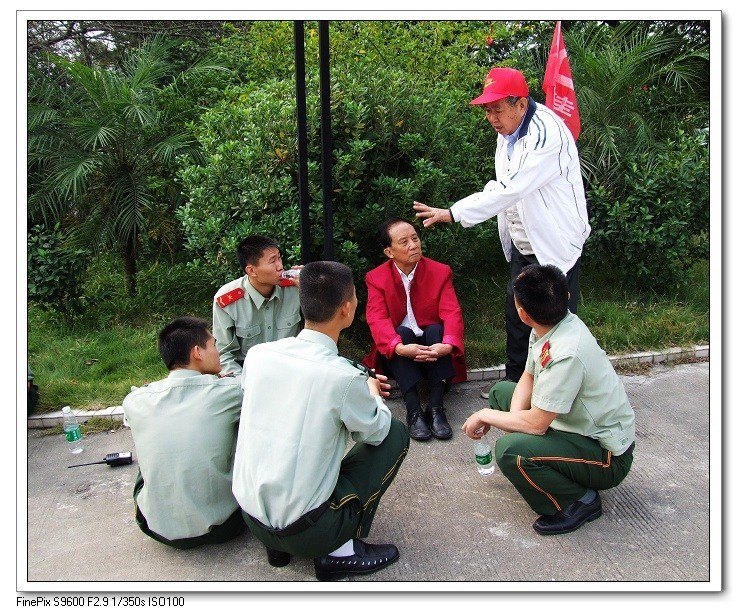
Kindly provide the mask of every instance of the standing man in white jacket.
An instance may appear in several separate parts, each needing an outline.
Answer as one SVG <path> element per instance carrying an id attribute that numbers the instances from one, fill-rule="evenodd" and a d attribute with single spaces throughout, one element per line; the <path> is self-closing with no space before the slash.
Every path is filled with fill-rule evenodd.
<path id="1" fill-rule="evenodd" d="M 506 378 L 517 383 L 524 370 L 531 328 L 521 321 L 514 305 L 512 283 L 523 268 L 534 263 L 555 265 L 566 274 L 570 294 L 569 311 L 576 313 L 579 284 L 579 271 L 582 248 L 590 232 L 580 165 L 574 138 L 563 122 L 553 111 L 529 97 L 529 88 L 522 73 L 512 68 L 492 68 L 486 77 L 483 93 L 470 103 L 484 108 L 488 120 L 498 134 L 495 158 L 496 180 L 489 181 L 482 191 L 461 199 L 448 209 L 434 208 L 419 202 L 414 203 L 416 216 L 422 218 L 425 228 L 440 222 L 459 222 L 465 227 L 470 227 L 496 216 L 503 250 L 510 267 L 506 306 Z"/>

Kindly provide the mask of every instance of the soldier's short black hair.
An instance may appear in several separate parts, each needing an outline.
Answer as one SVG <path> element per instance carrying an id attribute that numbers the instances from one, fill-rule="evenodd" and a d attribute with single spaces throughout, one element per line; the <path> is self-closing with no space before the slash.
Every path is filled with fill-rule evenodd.
<path id="1" fill-rule="evenodd" d="M 241 271 L 248 265 L 257 265 L 264 251 L 269 248 L 280 248 L 277 242 L 270 238 L 255 234 L 244 239 L 238 244 L 236 252 Z"/>
<path id="2" fill-rule="evenodd" d="M 391 245 L 392 241 L 390 234 L 390 229 L 398 223 L 407 223 L 411 225 L 413 224 L 408 221 L 397 217 L 392 217 L 383 222 L 378 229 L 378 238 L 380 245 L 383 250 Z"/>
<path id="3" fill-rule="evenodd" d="M 189 363 L 191 350 L 194 346 L 205 347 L 211 335 L 209 331 L 209 323 L 201 318 L 185 316 L 173 320 L 162 329 L 158 337 L 158 348 L 163 361 L 169 370 L 179 367 L 184 367 Z"/>
<path id="4" fill-rule="evenodd" d="M 557 267 L 551 264 L 546 265 L 532 264 L 524 268 L 513 282 L 513 293 L 519 304 L 534 321 L 540 325 L 551 326 L 557 324 L 566 316 L 568 309 L 568 286 L 565 274 Z"/>
<path id="5" fill-rule="evenodd" d="M 299 283 L 299 294 L 300 304 L 305 320 L 317 323 L 324 323 L 332 319 L 342 304 L 351 299 L 354 291 L 354 283 L 352 271 L 347 265 L 338 262 L 328 261 L 319 261 L 307 264 L 301 269 Z"/>

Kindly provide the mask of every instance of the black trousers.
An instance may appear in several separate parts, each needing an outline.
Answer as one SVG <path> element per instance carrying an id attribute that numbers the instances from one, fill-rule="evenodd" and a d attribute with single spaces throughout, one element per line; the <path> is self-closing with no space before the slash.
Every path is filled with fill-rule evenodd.
<path id="1" fill-rule="evenodd" d="M 434 362 L 422 363 L 406 357 L 402 357 L 395 354 L 389 361 L 381 354 L 383 370 L 390 373 L 397 382 L 403 395 L 422 379 L 427 380 L 431 385 L 454 377 L 455 373 L 452 363 L 450 354 L 438 359 Z M 444 329 L 442 324 L 432 324 L 425 329 L 422 336 L 417 337 L 411 329 L 401 325 L 396 328 L 397 333 L 401 336 L 403 344 L 416 344 L 428 346 L 442 342 Z"/>
<path id="2" fill-rule="evenodd" d="M 522 255 L 513 244 L 510 266 L 510 276 L 507 289 L 505 312 L 506 336 L 506 354 L 505 375 L 507 379 L 518 382 L 524 370 L 527 356 L 531 328 L 523 323 L 518 316 L 513 297 L 513 282 L 518 275 L 526 266 L 539 263 L 535 255 Z M 569 310 L 576 314 L 579 290 L 580 257 L 566 275 L 570 295 L 569 304 Z"/>
<path id="3" fill-rule="evenodd" d="M 244 518 L 253 535 L 268 547 L 302 557 L 319 557 L 329 553 L 353 538 L 364 538 L 368 536 L 380 500 L 391 484 L 407 454 L 410 440 L 407 425 L 392 417 L 389 433 L 379 445 L 356 443 L 342 460 L 338 480 L 328 506 L 319 518 L 308 527 L 297 533 L 285 535 L 269 530 L 244 512 Z"/>

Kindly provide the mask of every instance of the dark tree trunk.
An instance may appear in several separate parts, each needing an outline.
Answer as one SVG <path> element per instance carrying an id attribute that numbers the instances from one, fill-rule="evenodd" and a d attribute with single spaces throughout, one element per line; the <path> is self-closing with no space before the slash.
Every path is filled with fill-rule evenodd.
<path id="1" fill-rule="evenodd" d="M 136 243 L 135 238 L 121 247 L 121 256 L 123 261 L 126 287 L 127 294 L 131 297 L 135 296 L 137 292 L 136 281 L 136 274 L 137 270 L 136 263 Z"/>

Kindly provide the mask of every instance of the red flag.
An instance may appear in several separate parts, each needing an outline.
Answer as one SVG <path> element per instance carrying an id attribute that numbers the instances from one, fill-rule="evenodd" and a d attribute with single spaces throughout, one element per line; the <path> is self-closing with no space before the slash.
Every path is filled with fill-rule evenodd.
<path id="1" fill-rule="evenodd" d="M 543 89 L 546 95 L 546 105 L 559 115 L 570 130 L 576 141 L 581 131 L 581 125 L 568 56 L 561 30 L 561 22 L 557 21 L 543 83 Z"/>

